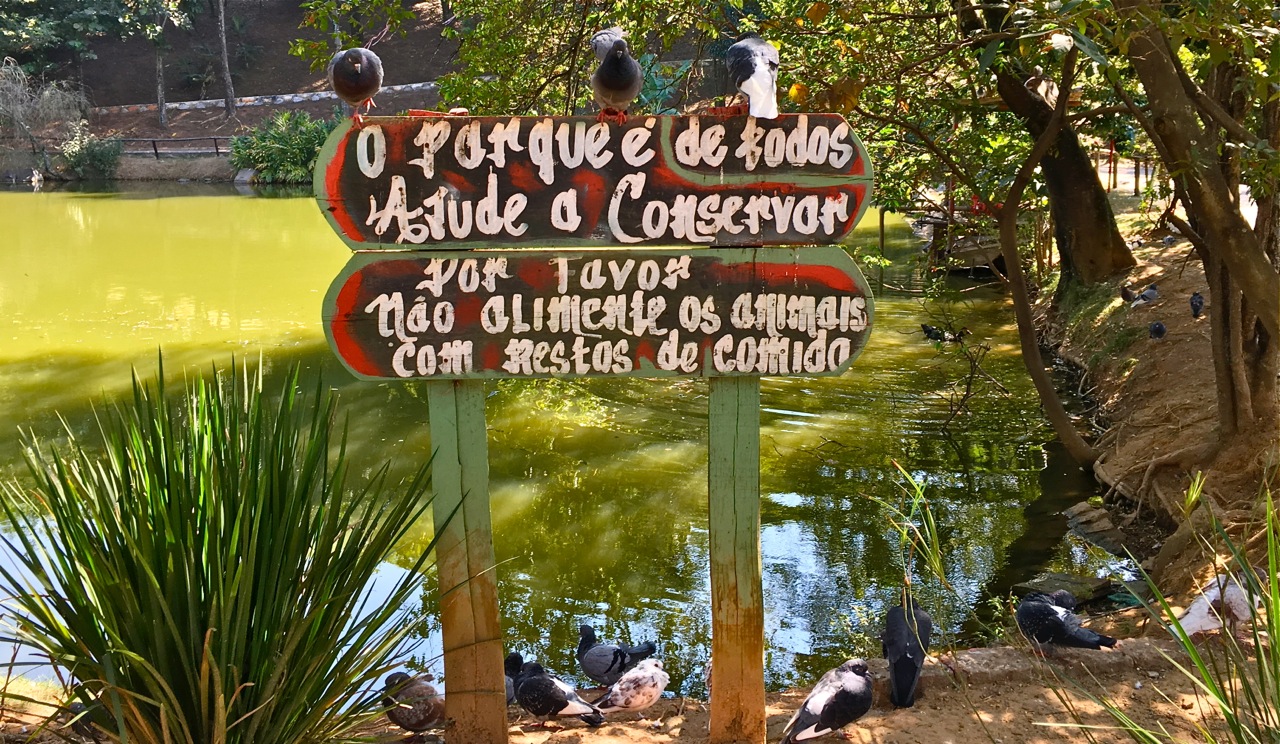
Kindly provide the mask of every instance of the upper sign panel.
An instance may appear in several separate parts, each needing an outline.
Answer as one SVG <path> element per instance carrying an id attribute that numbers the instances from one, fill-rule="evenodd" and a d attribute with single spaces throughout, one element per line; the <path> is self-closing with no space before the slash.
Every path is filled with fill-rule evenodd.
<path id="1" fill-rule="evenodd" d="M 316 165 L 315 188 L 320 206 L 339 235 L 354 250 L 411 250 L 488 247 L 561 247 L 615 245 L 779 246 L 835 243 L 851 231 L 865 209 L 872 184 L 871 164 L 862 144 L 842 117 L 834 114 L 801 114 L 763 120 L 741 116 L 636 116 L 621 126 L 587 117 L 370 117 L 360 130 L 345 122 L 330 135 Z"/>

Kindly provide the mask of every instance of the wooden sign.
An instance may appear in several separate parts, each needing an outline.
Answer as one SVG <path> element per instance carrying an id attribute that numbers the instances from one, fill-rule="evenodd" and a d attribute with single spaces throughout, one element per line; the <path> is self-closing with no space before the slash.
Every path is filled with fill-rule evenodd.
<path id="1" fill-rule="evenodd" d="M 327 293 L 324 315 L 331 345 L 353 374 L 367 378 L 429 378 L 633 376 L 832 375 L 845 371 L 864 345 L 872 322 L 873 300 L 865 280 L 844 249 L 830 246 L 804 249 L 612 250 L 561 252 L 520 250 L 354 256 Z"/>
<path id="2" fill-rule="evenodd" d="M 354 250 L 413 250 L 486 247 L 581 247 L 655 245 L 744 246 L 832 244 L 849 234 L 865 209 L 872 182 L 871 163 L 864 148 L 845 120 L 837 114 L 798 114 L 763 120 L 745 116 L 642 116 L 620 125 L 587 117 L 369 117 L 359 130 L 343 123 L 330 135 L 318 159 L 314 182 L 317 200 L 336 232 Z"/>

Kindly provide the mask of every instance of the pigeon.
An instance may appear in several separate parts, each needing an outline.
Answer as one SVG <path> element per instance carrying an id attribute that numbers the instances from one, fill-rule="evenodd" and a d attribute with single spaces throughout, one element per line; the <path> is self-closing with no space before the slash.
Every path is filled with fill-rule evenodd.
<path id="1" fill-rule="evenodd" d="M 882 641 L 883 656 L 889 663 L 890 687 L 890 700 L 897 707 L 913 707 L 917 684 L 930 643 L 932 628 L 932 619 L 913 599 L 905 589 L 903 602 L 888 611 Z"/>
<path id="2" fill-rule="evenodd" d="M 593 728 L 604 724 L 603 716 L 598 708 L 579 697 L 573 687 L 546 672 L 541 665 L 535 662 L 528 662 L 523 665 L 515 683 L 516 698 L 521 707 L 533 715 L 545 719 L 564 716 L 577 716 Z"/>
<path id="3" fill-rule="evenodd" d="M 625 672 L 657 651 L 654 642 L 647 642 L 635 647 L 623 647 L 598 643 L 593 627 L 580 624 L 580 641 L 577 649 L 576 656 L 583 671 L 589 678 L 600 685 L 611 686 L 619 681 Z"/>
<path id="4" fill-rule="evenodd" d="M 1177 238 L 1173 235 L 1166 235 L 1162 240 L 1163 245 L 1166 247 L 1171 247 L 1177 242 Z"/>
<path id="5" fill-rule="evenodd" d="M 596 32 L 589 42 L 599 63 L 590 80 L 596 103 L 601 107 L 598 121 L 612 120 L 620 125 L 625 124 L 627 117 L 626 110 L 638 95 L 643 85 L 644 76 L 639 64 L 631 55 L 623 30 L 619 27 L 613 27 Z"/>
<path id="6" fill-rule="evenodd" d="M 610 689 L 605 695 L 594 703 L 603 714 L 618 711 L 643 711 L 658 701 L 669 682 L 669 676 L 663 669 L 662 663 L 655 659 L 644 659 L 629 670 Z"/>
<path id="7" fill-rule="evenodd" d="M 363 118 L 359 109 L 367 104 L 366 110 L 374 106 L 372 98 L 381 89 L 383 78 L 383 69 L 381 61 L 377 55 L 365 48 L 354 48 L 341 51 L 334 55 L 328 67 L 328 79 L 330 86 L 338 97 L 353 107 L 353 119 L 358 127 L 363 124 Z"/>
<path id="8" fill-rule="evenodd" d="M 518 652 L 512 652 L 506 658 L 504 662 L 504 674 L 507 704 L 511 705 L 516 702 L 515 695 L 515 681 L 519 676 L 521 668 L 523 664 L 523 657 Z"/>
<path id="9" fill-rule="evenodd" d="M 1159 340 L 1165 337 L 1167 330 L 1165 325 L 1160 321 L 1154 321 L 1149 326 L 1149 335 L 1151 339 Z"/>
<path id="10" fill-rule="evenodd" d="M 748 97 L 748 112 L 750 116 L 763 119 L 774 119 L 778 117 L 777 95 L 776 91 L 779 62 L 778 50 L 754 32 L 740 35 L 737 42 L 728 48 L 725 58 L 726 67 L 737 89 Z"/>
<path id="11" fill-rule="evenodd" d="M 1132 303 L 1138 296 L 1128 284 L 1120 286 L 1120 295 L 1123 301 L 1127 303 Z"/>
<path id="12" fill-rule="evenodd" d="M 1143 239 L 1136 237 L 1127 241 L 1127 244 L 1130 249 L 1135 249 L 1140 248 L 1143 244 Z"/>
<path id="13" fill-rule="evenodd" d="M 1189 636 L 1221 629 L 1224 621 L 1232 625 L 1249 623 L 1263 600 L 1262 594 L 1253 594 L 1242 571 L 1234 575 L 1219 573 L 1204 589 L 1178 619 L 1178 626 Z"/>
<path id="14" fill-rule="evenodd" d="M 832 733 L 855 721 L 870 710 L 872 704 L 873 684 L 864 659 L 850 659 L 840 666 L 827 672 L 815 686 L 812 691 L 784 728 L 780 744 L 791 744 Z"/>
<path id="15" fill-rule="evenodd" d="M 1117 640 L 1083 627 L 1078 616 L 1073 612 L 1075 601 L 1066 591 L 1054 596 L 1034 592 L 1025 596 L 1016 609 L 1016 621 L 1021 632 L 1038 649 L 1044 650 L 1048 646 L 1062 646 L 1099 650 L 1102 646 L 1113 647 Z"/>
<path id="16" fill-rule="evenodd" d="M 1157 299 L 1158 295 L 1157 284 L 1151 284 L 1137 296 L 1131 303 L 1131 307 L 1135 307 L 1153 302 Z"/>
<path id="17" fill-rule="evenodd" d="M 958 332 L 944 331 L 943 334 L 943 340 L 948 343 L 962 343 L 964 338 L 972 333 L 968 328 L 961 328 Z"/>
<path id="18" fill-rule="evenodd" d="M 101 704 L 97 702 L 87 705 L 82 702 L 76 701 L 67 706 L 67 714 L 71 716 L 70 727 L 78 736 L 97 742 L 101 741 L 101 733 L 100 729 L 105 730 L 110 728 L 106 713 Z"/>
<path id="19" fill-rule="evenodd" d="M 1202 314 L 1205 302 L 1203 297 L 1198 291 L 1193 293 L 1189 300 L 1189 302 L 1193 318 L 1199 318 Z"/>
<path id="20" fill-rule="evenodd" d="M 411 678 L 407 673 L 397 672 L 386 677 L 383 690 L 383 705 L 387 710 L 387 717 L 394 724 L 403 729 L 413 732 L 422 732 L 443 721 L 445 709 L 444 698 L 429 682 L 434 679 L 430 674 L 420 678 Z"/>

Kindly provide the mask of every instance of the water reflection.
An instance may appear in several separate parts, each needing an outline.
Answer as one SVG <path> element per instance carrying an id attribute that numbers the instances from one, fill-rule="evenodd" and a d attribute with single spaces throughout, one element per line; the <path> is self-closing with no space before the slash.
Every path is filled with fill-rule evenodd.
<path id="1" fill-rule="evenodd" d="M 1019 359 L 1011 312 L 997 292 L 978 288 L 949 310 L 993 349 L 983 366 L 1008 392 L 991 387 L 949 424 L 948 387 L 968 369 L 967 363 L 922 341 L 918 324 L 941 310 L 920 304 L 912 238 L 902 221 L 890 218 L 888 254 L 896 261 L 877 290 L 876 326 L 865 352 L 845 377 L 767 379 L 762 383 L 762 519 L 769 688 L 810 681 L 849 653 L 866 651 L 902 575 L 899 547 L 880 502 L 898 503 L 903 495 L 895 460 L 926 484 L 941 528 L 952 593 L 913 567 L 922 599 L 941 629 L 971 635 L 977 627 L 966 622 L 971 606 L 1048 566 L 1091 573 L 1110 565 L 1095 552 L 1062 538 L 1065 527 L 1057 511 L 1088 493 L 1091 483 L 1055 448 Z M 171 376 L 260 355 L 272 378 L 295 362 L 339 391 L 358 470 L 370 471 L 388 457 L 398 457 L 405 472 L 430 453 L 425 396 L 420 384 L 356 382 L 327 350 L 319 315 L 324 291 L 350 255 L 328 228 L 311 199 L 208 196 L 167 185 L 168 199 L 126 191 L 106 197 L 62 192 L 0 192 L 8 246 L 0 261 L 0 477 L 23 477 L 15 427 L 53 437 L 59 411 L 79 434 L 94 429 L 93 401 L 126 391 L 131 367 L 151 376 L 161 347 Z M 572 678 L 578 623 L 590 621 L 607 641 L 656 639 L 674 687 L 700 693 L 710 633 L 706 511 L 706 385 L 704 381 L 590 380 L 492 383 L 488 400 L 492 501 L 502 619 L 507 645 Z M 425 523 L 400 550 L 404 564 L 430 537 Z M 876 241 L 876 215 L 868 215 L 854 239 L 865 246 Z M 427 611 L 422 634 L 432 637 L 437 629 Z"/>

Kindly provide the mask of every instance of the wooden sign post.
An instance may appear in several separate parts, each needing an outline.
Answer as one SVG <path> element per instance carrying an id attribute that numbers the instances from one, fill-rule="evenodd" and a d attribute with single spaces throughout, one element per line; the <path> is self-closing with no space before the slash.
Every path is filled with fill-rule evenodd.
<path id="1" fill-rule="evenodd" d="M 866 207 L 872 178 L 868 155 L 845 121 L 835 114 L 787 115 L 768 122 L 744 116 L 636 117 L 622 125 L 581 117 L 373 117 L 361 128 L 339 127 L 326 142 L 315 171 L 316 198 L 334 230 L 356 253 L 328 290 L 323 311 L 330 346 L 353 374 L 368 379 L 427 380 L 437 525 L 444 525 L 438 545 L 449 736 L 474 744 L 506 742 L 501 644 L 488 497 L 484 378 L 619 376 L 706 376 L 710 378 L 708 473 L 714 668 L 711 743 L 765 741 L 759 487 L 759 377 L 766 375 L 836 375 L 848 370 L 869 336 L 875 308 L 866 281 L 838 241 L 852 230 Z"/>

